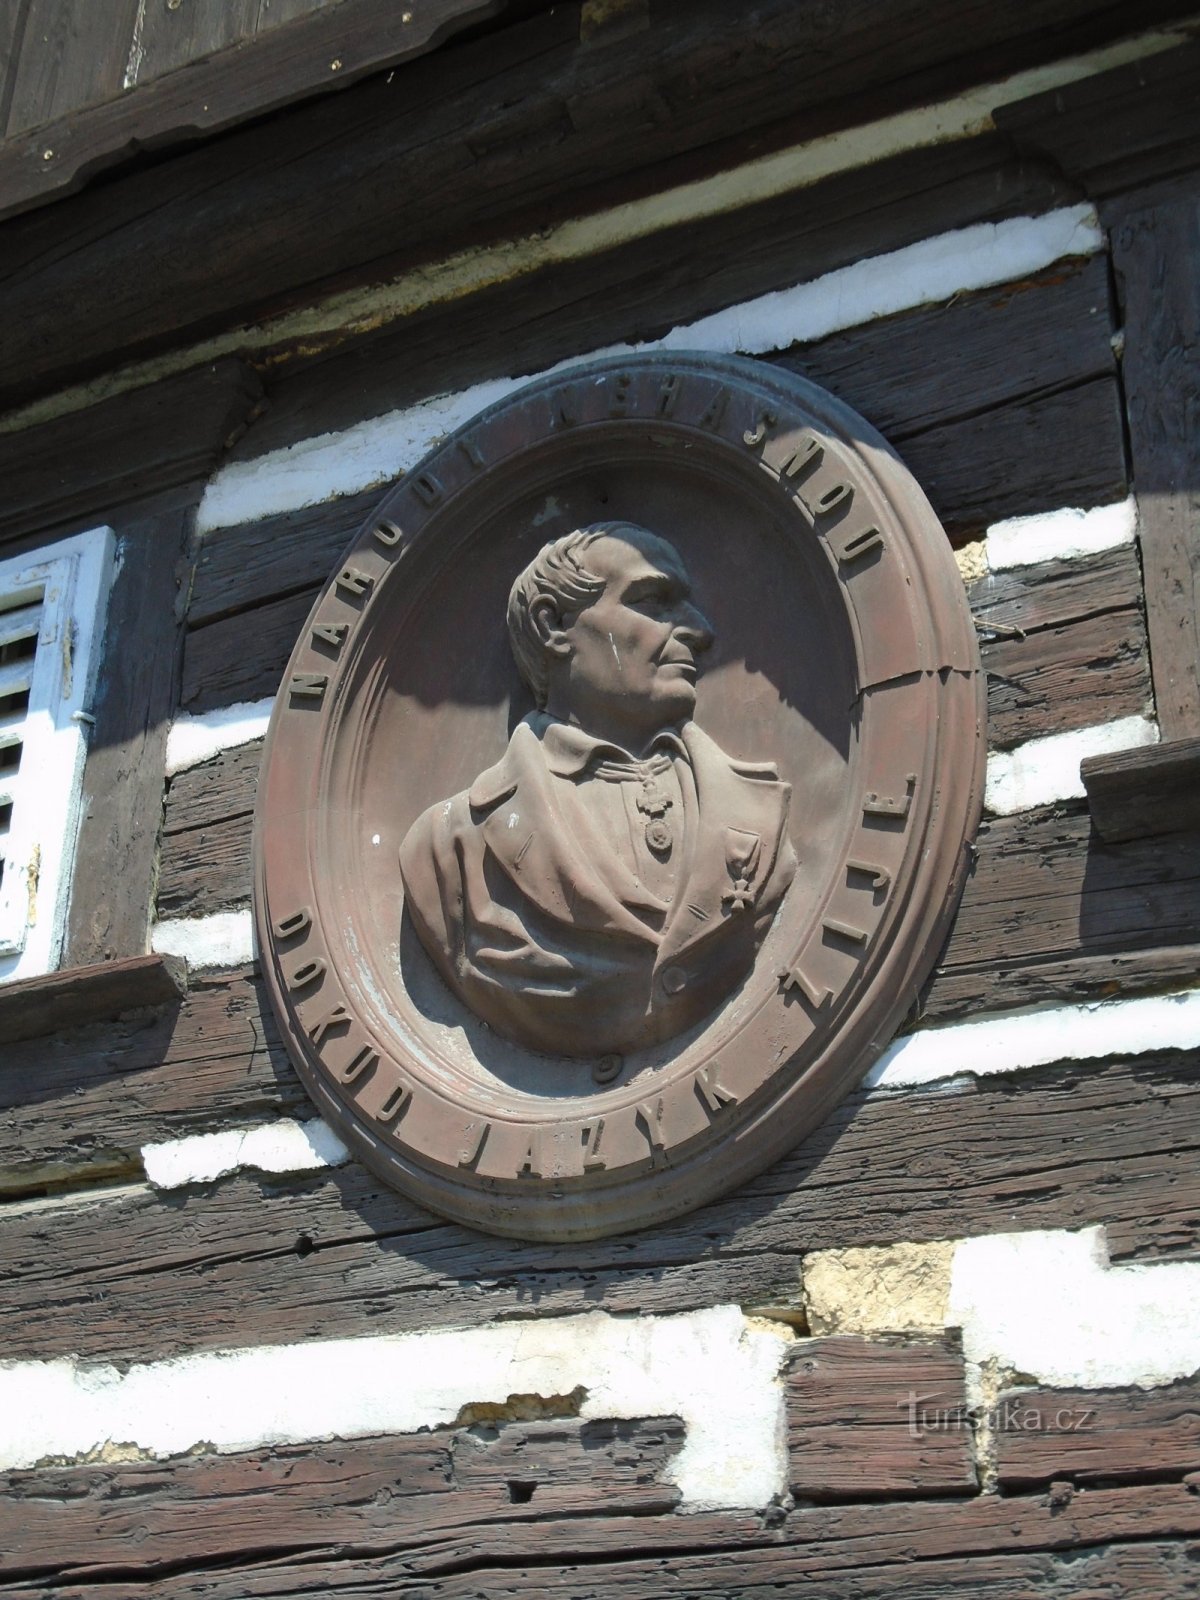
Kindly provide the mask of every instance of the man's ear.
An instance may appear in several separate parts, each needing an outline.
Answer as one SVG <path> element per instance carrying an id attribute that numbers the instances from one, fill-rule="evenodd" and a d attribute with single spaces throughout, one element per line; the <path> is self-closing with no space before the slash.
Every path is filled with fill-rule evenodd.
<path id="1" fill-rule="evenodd" d="M 572 648 L 568 633 L 563 626 L 563 621 L 553 601 L 548 598 L 541 598 L 530 608 L 530 620 L 542 646 L 547 652 L 562 657 L 570 655 Z"/>

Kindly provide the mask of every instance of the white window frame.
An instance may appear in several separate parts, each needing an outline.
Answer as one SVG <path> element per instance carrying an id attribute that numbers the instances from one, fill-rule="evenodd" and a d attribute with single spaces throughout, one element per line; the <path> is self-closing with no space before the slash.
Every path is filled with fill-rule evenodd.
<path id="1" fill-rule="evenodd" d="M 111 528 L 99 527 L 0 562 L 0 607 L 17 597 L 36 599 L 40 591 L 42 611 L 37 647 L 29 671 L 29 705 L 15 729 L 23 746 L 19 770 L 9 779 L 0 773 L 0 800 L 13 806 L 3 849 L 5 864 L 0 890 L 0 981 L 46 974 L 57 966 L 62 950 L 80 820 L 83 775 L 91 721 L 90 708 L 100 658 L 104 617 L 115 568 L 115 542 Z"/>

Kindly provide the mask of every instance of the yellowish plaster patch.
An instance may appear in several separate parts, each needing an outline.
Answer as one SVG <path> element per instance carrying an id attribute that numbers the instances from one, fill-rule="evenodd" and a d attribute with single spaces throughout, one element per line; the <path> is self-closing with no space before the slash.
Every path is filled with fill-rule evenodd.
<path id="1" fill-rule="evenodd" d="M 874 1333 L 941 1330 L 946 1322 L 954 1242 L 942 1241 L 922 1244 L 904 1243 L 896 1245 L 816 1252 L 804 1258 L 803 1283 L 811 1334 Z"/>
<path id="2" fill-rule="evenodd" d="M 965 584 L 969 584 L 987 576 L 989 569 L 985 540 L 978 540 L 965 545 L 953 553 L 961 576 Z"/>

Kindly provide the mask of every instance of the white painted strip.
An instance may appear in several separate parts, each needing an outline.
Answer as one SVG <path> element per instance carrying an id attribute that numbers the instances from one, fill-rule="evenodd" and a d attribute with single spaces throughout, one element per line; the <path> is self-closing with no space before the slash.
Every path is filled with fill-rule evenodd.
<path id="1" fill-rule="evenodd" d="M 152 931 L 151 944 L 154 952 L 182 956 L 191 969 L 231 969 L 249 964 L 255 957 L 253 921 L 249 908 L 201 917 L 170 919 L 157 922 Z"/>
<path id="2" fill-rule="evenodd" d="M 146 1177 L 155 1188 L 170 1189 L 211 1181 L 245 1168 L 275 1173 L 296 1172 L 344 1165 L 350 1158 L 347 1148 L 328 1125 L 319 1117 L 303 1123 L 288 1118 L 253 1128 L 228 1130 L 143 1146 L 141 1152 Z"/>
<path id="3" fill-rule="evenodd" d="M 1145 716 L 1131 716 L 1103 724 L 1037 738 L 1011 750 L 991 753 L 988 758 L 985 798 L 986 810 L 995 815 L 1008 815 L 1067 799 L 1084 797 L 1085 791 L 1079 770 L 1083 758 L 1156 744 L 1160 737 L 1157 723 Z"/>
<path id="4" fill-rule="evenodd" d="M 1066 560 L 1089 557 L 1135 541 L 1137 526 L 1136 501 L 1131 497 L 1118 504 L 1091 509 L 1065 508 L 1050 513 L 1007 519 L 989 527 L 986 534 L 986 549 L 989 568 L 995 572 L 1056 560 Z"/>
<path id="5" fill-rule="evenodd" d="M 559 1396 L 586 1387 L 581 1415 L 589 1419 L 679 1414 L 687 1426 L 684 1446 L 667 1470 L 689 1511 L 764 1507 L 787 1490 L 783 1392 L 779 1374 L 789 1339 L 749 1323 L 737 1307 L 727 1306 L 675 1316 L 618 1318 L 599 1312 L 486 1327 L 236 1350 L 133 1365 L 124 1373 L 109 1365 L 65 1360 L 0 1363 L 0 1469 L 31 1467 L 48 1458 L 80 1458 L 108 1441 L 130 1444 L 157 1457 L 178 1456 L 198 1445 L 225 1452 L 278 1444 L 410 1432 L 452 1424 L 465 1405 L 506 1402 L 513 1395 Z"/>
<path id="6" fill-rule="evenodd" d="M 322 339 L 332 342 L 356 331 L 372 331 L 429 306 L 445 302 L 701 218 L 731 214 L 763 200 L 802 190 L 824 179 L 919 148 L 973 136 L 992 127 L 992 113 L 1000 107 L 1188 43 L 1191 18 L 1176 29 L 1151 32 L 978 87 L 933 106 L 918 108 L 754 160 L 713 176 L 493 246 L 467 250 L 382 284 L 351 290 L 261 324 L 230 330 L 182 350 L 131 365 L 8 414 L 0 425 L 0 431 L 15 431 L 229 353 L 278 348 L 302 339 L 311 349 Z"/>
<path id="7" fill-rule="evenodd" d="M 1039 1231 L 982 1237 L 959 1242 L 953 1257 L 947 1325 L 961 1327 L 965 1356 L 976 1367 L 987 1361 L 1041 1383 L 1063 1387 L 1152 1386 L 1166 1384 L 1200 1371 L 1200 1262 L 1110 1265 L 1102 1227 L 1077 1232 Z"/>
<path id="8" fill-rule="evenodd" d="M 550 373 L 598 355 L 669 349 L 704 349 L 711 352 L 761 354 L 963 292 L 1025 277 L 1065 257 L 1094 254 L 1104 242 L 1092 207 L 1079 204 L 1042 215 L 955 230 L 855 264 L 785 290 L 775 291 L 672 330 L 660 340 L 608 347 L 556 364 Z M 493 379 L 455 395 L 440 396 L 337 433 L 325 434 L 220 470 L 207 487 L 197 515 L 197 530 L 205 533 L 387 483 L 414 466 L 431 448 L 481 410 L 534 380 L 526 377 Z"/>
<path id="9" fill-rule="evenodd" d="M 274 702 L 272 697 L 255 702 L 242 702 L 198 715 L 180 714 L 169 730 L 166 751 L 166 773 L 170 776 L 210 759 L 223 750 L 243 745 L 265 736 Z"/>
<path id="10" fill-rule="evenodd" d="M 1116 999 L 1080 1005 L 995 1016 L 968 1023 L 923 1029 L 892 1042 L 865 1080 L 866 1088 L 897 1089 L 963 1076 L 975 1077 L 1028 1070 L 1057 1063 L 1136 1056 L 1152 1052 L 1200 1048 L 1200 987 L 1164 995 Z"/>

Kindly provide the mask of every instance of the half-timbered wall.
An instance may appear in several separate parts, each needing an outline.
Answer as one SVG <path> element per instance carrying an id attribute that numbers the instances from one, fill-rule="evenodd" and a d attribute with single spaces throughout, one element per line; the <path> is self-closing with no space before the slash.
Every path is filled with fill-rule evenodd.
<path id="1" fill-rule="evenodd" d="M 835 125 L 756 152 L 735 141 L 702 164 L 614 178 L 601 130 L 588 208 L 536 214 L 552 152 L 579 136 L 535 115 L 503 144 L 506 197 L 490 244 L 464 243 L 450 132 L 432 129 L 429 161 L 446 158 L 447 224 L 428 220 L 428 260 L 373 269 L 346 223 L 344 281 L 335 279 L 337 223 L 310 298 L 262 278 L 262 306 L 246 319 L 241 254 L 193 324 L 163 306 L 153 347 L 95 317 L 77 354 L 43 344 L 0 420 L 0 557 L 107 523 L 119 550 L 92 724 L 63 973 L 0 992 L 0 1234 L 6 1293 L 0 1388 L 0 1575 L 12 1596 L 152 1597 L 621 1595 L 1181 1595 L 1195 1592 L 1200 1540 L 1200 855 L 1199 525 L 1200 163 L 1194 47 L 1186 22 L 1079 8 L 1039 42 L 989 40 L 866 104 L 843 63 Z M 864 1083 L 805 1144 L 753 1183 L 676 1223 L 587 1245 L 521 1245 L 445 1224 L 374 1180 L 316 1117 L 282 1050 L 255 966 L 249 906 L 254 785 L 273 693 L 313 597 L 382 491 L 460 420 L 555 364 L 632 347 L 741 351 L 808 375 L 878 425 L 927 489 L 955 550 L 988 670 L 989 750 L 986 815 L 959 915 L 918 1005 Z M 52 204 L 14 239 L 13 303 L 35 308 L 34 253 L 51 239 Z M 98 248 L 87 190 L 59 226 L 78 252 Z M 406 71 L 479 74 L 473 42 Z M 146 205 L 145 171 L 112 182 L 116 217 Z M 657 34 L 635 18 L 607 49 L 642 48 L 654 78 Z M 623 115 L 608 83 L 592 109 L 598 131 Z M 790 108 L 764 59 L 765 117 Z M 496 32 L 498 75 L 528 47 Z M 339 97 L 347 140 L 366 85 Z M 475 161 L 486 172 L 498 148 L 479 127 Z M 545 49 L 565 74 L 561 15 Z"/>

